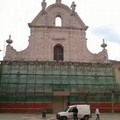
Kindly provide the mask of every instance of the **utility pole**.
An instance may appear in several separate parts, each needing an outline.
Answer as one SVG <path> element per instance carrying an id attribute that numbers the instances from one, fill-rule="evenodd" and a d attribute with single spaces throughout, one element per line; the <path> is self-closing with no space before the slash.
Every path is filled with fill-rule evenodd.
<path id="1" fill-rule="evenodd" d="M 111 102 L 112 104 L 111 103 L 112 109 L 112 113 L 114 113 L 114 91 L 112 89 L 111 94 Z"/>

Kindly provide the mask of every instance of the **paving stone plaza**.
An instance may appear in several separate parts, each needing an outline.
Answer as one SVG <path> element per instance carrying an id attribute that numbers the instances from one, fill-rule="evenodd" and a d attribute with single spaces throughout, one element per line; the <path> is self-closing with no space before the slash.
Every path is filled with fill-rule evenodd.
<path id="1" fill-rule="evenodd" d="M 10 114 L 4 113 L 0 113 L 0 120 L 43 120 L 41 116 L 41 114 L 12 114 L 8 113 Z M 120 120 L 120 113 L 102 113 L 100 116 L 100 120 Z M 47 116 L 46 120 L 56 120 L 55 116 L 57 115 L 54 114 L 47 114 Z M 89 120 L 95 120 L 96 118 L 95 114 L 93 114 L 91 119 Z"/>

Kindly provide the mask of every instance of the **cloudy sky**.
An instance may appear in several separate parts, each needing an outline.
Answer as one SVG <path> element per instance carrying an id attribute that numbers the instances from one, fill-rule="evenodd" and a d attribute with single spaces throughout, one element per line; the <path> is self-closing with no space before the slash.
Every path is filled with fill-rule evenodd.
<path id="1" fill-rule="evenodd" d="M 101 51 L 102 50 L 101 45 L 104 38 L 108 46 L 107 47 L 109 59 L 116 60 L 120 60 L 120 13 L 119 0 L 66 0 L 62 0 L 62 3 L 70 7 L 72 2 L 74 1 L 76 4 L 76 11 L 80 17 L 86 25 L 86 26 L 90 26 L 86 32 L 87 44 L 89 50 L 93 53 L 97 53 Z M 13 45 L 12 43 L 13 48 L 17 50 L 18 51 L 24 50 L 28 45 L 28 37 L 30 34 L 30 30 L 27 24 L 28 23 L 32 22 L 32 21 L 40 11 L 41 9 L 41 4 L 42 0 L 0 0 L 0 49 L 2 50 L 0 53 L 0 59 L 1 61 L 5 53 L 6 44 L 5 40 L 6 41 L 9 37 L 10 34 L 13 41 Z M 56 0 L 46 0 L 48 6 L 54 3 L 55 3 Z"/>

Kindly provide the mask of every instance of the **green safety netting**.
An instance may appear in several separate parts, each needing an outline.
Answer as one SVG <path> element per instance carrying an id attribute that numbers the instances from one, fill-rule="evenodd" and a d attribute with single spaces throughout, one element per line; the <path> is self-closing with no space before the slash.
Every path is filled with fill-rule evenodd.
<path id="1" fill-rule="evenodd" d="M 115 77 L 115 71 L 111 64 L 100 64 L 70 63 L 44 62 L 2 62 L 0 65 L 0 97 L 1 97 L 0 101 L 1 103 L 6 102 L 6 103 L 10 102 L 10 103 L 14 102 L 19 103 L 43 103 L 52 102 L 53 92 L 56 91 L 68 91 L 70 92 L 69 101 L 73 102 L 78 101 L 83 101 L 85 100 L 93 102 L 97 101 L 106 102 L 110 102 L 111 100 L 111 94 L 115 91 L 119 91 L 120 87 L 116 82 Z M 115 100 L 116 101 L 120 101 L 120 97 L 117 96 L 119 95 L 114 94 Z"/>

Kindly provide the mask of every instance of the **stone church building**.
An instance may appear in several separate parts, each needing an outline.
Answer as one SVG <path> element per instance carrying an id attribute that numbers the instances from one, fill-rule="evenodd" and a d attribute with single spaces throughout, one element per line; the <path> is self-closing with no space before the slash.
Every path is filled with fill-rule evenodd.
<path id="1" fill-rule="evenodd" d="M 55 113 L 64 109 L 69 105 L 76 104 L 91 104 L 91 110 L 94 111 L 96 107 L 99 107 L 100 111 L 105 112 L 120 112 L 120 61 L 113 61 L 108 59 L 108 54 L 106 49 L 107 45 L 104 41 L 101 45 L 102 49 L 98 54 L 93 54 L 88 50 L 87 45 L 86 32 L 88 28 L 79 16 L 76 11 L 76 5 L 74 1 L 69 8 L 67 5 L 63 4 L 61 0 L 57 0 L 51 5 L 47 7 L 47 4 L 45 0 L 41 2 L 42 9 L 39 13 L 33 20 L 31 23 L 27 23 L 30 29 L 29 44 L 25 50 L 17 52 L 12 46 L 12 42 L 11 37 L 6 41 L 8 44 L 6 47 L 6 53 L 2 62 L 1 60 L 0 69 L 0 112 L 39 112 L 45 109 L 49 112 Z"/>

